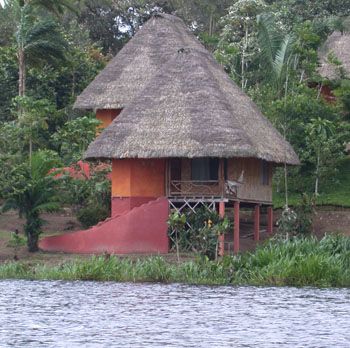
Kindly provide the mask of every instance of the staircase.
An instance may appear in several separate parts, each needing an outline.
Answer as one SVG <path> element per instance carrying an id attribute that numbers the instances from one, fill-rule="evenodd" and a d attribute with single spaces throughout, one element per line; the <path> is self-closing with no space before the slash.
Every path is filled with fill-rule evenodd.
<path id="1" fill-rule="evenodd" d="M 154 253 L 168 253 L 169 245 L 167 234 L 167 226 L 166 222 L 169 214 L 169 203 L 167 199 L 162 197 L 107 219 L 86 230 L 55 236 L 47 237 L 42 239 L 39 244 L 40 248 L 47 251 L 59 251 L 68 253 L 87 254 L 104 254 L 102 253 L 117 254 Z"/>

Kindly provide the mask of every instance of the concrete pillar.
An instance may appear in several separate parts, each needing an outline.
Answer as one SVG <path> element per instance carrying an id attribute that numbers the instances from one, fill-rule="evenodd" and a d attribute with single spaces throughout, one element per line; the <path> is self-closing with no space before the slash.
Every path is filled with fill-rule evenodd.
<path id="1" fill-rule="evenodd" d="M 269 207 L 267 208 L 268 212 L 268 234 L 271 235 L 273 234 L 273 208 L 271 207 Z"/>
<path id="2" fill-rule="evenodd" d="M 260 207 L 259 205 L 255 205 L 255 209 L 254 224 L 254 240 L 258 241 L 259 240 L 260 230 Z"/>
<path id="3" fill-rule="evenodd" d="M 239 219 L 240 219 L 239 215 L 240 211 L 240 204 L 237 200 L 234 205 L 234 252 L 237 253 L 239 252 L 239 244 L 240 228 L 240 224 Z"/>
<path id="4" fill-rule="evenodd" d="M 220 249 L 219 254 L 221 257 L 224 253 L 224 236 L 223 234 L 219 236 L 219 243 Z M 219 202 L 219 215 L 223 218 L 225 215 L 225 202 Z"/>

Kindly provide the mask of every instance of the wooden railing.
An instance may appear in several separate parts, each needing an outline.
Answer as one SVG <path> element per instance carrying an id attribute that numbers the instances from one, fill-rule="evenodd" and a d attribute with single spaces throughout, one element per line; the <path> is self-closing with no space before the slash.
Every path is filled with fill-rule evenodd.
<path id="1" fill-rule="evenodd" d="M 180 180 L 170 180 L 170 188 L 169 192 L 171 196 L 221 196 L 222 190 L 218 180 L 190 180 L 186 181 Z"/>

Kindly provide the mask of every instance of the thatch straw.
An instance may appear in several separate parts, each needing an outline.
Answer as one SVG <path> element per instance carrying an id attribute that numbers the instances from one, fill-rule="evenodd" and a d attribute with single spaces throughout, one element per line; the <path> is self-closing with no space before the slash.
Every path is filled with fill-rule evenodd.
<path id="1" fill-rule="evenodd" d="M 91 144 L 85 155 L 85 159 L 102 158 L 122 158 L 205 157 L 241 157 L 258 158 L 277 163 L 299 164 L 298 158 L 290 145 L 262 114 L 246 94 L 241 91 L 207 50 L 192 48 L 181 48 L 164 64 L 158 67 L 159 71 L 144 88 L 101 135 Z"/>
<path id="2" fill-rule="evenodd" d="M 125 107 L 129 103 L 143 90 L 149 81 L 179 48 L 184 47 L 193 47 L 204 50 L 205 49 L 187 28 L 181 19 L 174 16 L 163 14 L 157 14 L 143 25 L 143 26 L 138 32 L 109 63 L 105 69 L 99 74 L 95 78 L 76 100 L 74 108 L 97 110 L 98 109 L 116 109 Z"/>
<path id="3" fill-rule="evenodd" d="M 319 53 L 321 57 L 321 66 L 318 70 L 321 76 L 327 79 L 331 80 L 339 78 L 337 71 L 337 67 L 330 63 L 327 58 L 329 53 L 333 51 L 336 57 L 342 64 L 342 66 L 348 74 L 350 71 L 350 34 L 342 34 L 338 30 L 328 37 L 324 46 Z"/>

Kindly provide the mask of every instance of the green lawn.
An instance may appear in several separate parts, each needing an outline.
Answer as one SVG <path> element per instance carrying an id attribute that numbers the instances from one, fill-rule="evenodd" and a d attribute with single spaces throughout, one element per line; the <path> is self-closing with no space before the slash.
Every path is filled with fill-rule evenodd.
<path id="1" fill-rule="evenodd" d="M 350 158 L 348 158 L 341 163 L 343 164 L 339 167 L 339 171 L 333 181 L 326 184 L 320 183 L 320 194 L 317 200 L 317 205 L 332 205 L 346 207 L 350 207 Z M 277 193 L 274 187 L 273 192 L 273 199 L 274 207 L 277 208 L 283 207 L 285 204 L 285 198 L 284 189 L 285 188 L 281 187 L 281 192 Z M 301 201 L 301 197 L 300 193 L 297 193 L 290 190 L 289 195 L 289 205 L 293 206 Z"/>

